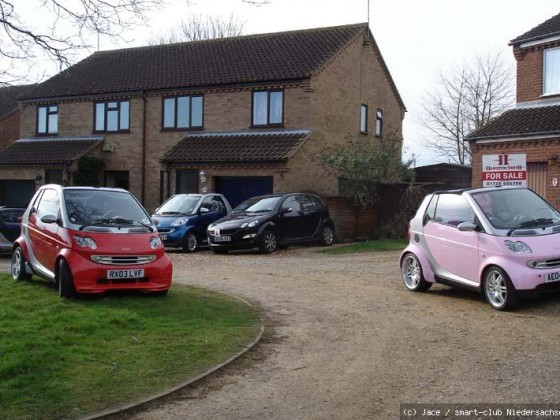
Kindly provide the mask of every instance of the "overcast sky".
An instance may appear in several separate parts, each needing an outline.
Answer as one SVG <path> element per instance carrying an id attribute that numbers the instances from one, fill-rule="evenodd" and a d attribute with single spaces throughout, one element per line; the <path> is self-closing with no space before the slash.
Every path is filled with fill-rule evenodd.
<path id="1" fill-rule="evenodd" d="M 444 161 L 420 146 L 422 134 L 416 123 L 420 110 L 421 99 L 426 91 L 434 89 L 437 73 L 447 71 L 478 54 L 501 52 L 513 67 L 515 62 L 507 42 L 560 12 L 560 1 L 553 0 L 370 0 L 369 11 L 369 20 L 372 31 L 407 108 L 404 125 L 405 155 L 416 154 L 418 166 Z M 368 18 L 368 0 L 271 0 L 269 5 L 258 7 L 245 4 L 238 0 L 194 0 L 187 6 L 185 0 L 168 0 L 168 6 L 150 15 L 151 27 L 143 27 L 125 36 L 131 41 L 127 43 L 122 41 L 117 44 L 104 39 L 100 40 L 100 49 L 112 49 L 144 45 L 153 34 L 161 33 L 175 25 L 190 14 L 219 15 L 227 18 L 231 13 L 246 23 L 243 31 L 247 34 L 273 32 L 366 22 Z"/>

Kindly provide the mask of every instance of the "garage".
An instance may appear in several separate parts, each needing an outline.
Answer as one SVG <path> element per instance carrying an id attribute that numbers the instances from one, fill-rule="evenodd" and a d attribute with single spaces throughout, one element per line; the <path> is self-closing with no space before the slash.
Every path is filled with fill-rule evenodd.
<path id="1" fill-rule="evenodd" d="M 271 194 L 273 191 L 273 177 L 215 177 L 215 191 L 224 195 L 229 201 L 234 208 L 236 206 L 248 198 L 260 195 Z"/>
<path id="2" fill-rule="evenodd" d="M 0 205 L 11 207 L 27 207 L 28 204 L 36 190 L 34 180 L 0 180 Z"/>

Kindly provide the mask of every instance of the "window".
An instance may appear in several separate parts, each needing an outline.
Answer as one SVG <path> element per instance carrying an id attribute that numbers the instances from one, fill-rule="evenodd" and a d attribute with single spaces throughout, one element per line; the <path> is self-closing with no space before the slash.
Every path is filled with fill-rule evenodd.
<path id="1" fill-rule="evenodd" d="M 473 211 L 469 204 L 465 200 L 464 198 L 459 195 L 451 194 L 444 194 L 439 196 L 439 198 L 435 213 L 435 221 L 439 223 L 456 226 L 463 222 L 475 223 L 475 216 Z"/>
<path id="2" fill-rule="evenodd" d="M 105 171 L 105 186 L 115 188 L 122 188 L 129 191 L 129 171 Z"/>
<path id="3" fill-rule="evenodd" d="M 366 134 L 368 131 L 368 120 L 367 116 L 368 112 L 368 106 L 363 104 L 361 105 L 360 116 L 360 132 Z"/>
<path id="4" fill-rule="evenodd" d="M 122 101 L 99 102 L 95 104 L 95 114 L 94 119 L 95 123 L 94 128 L 95 132 L 129 132 L 130 104 L 129 100 L 120 100 Z"/>
<path id="5" fill-rule="evenodd" d="M 61 169 L 47 169 L 45 172 L 45 183 L 48 184 L 58 184 L 62 185 L 63 183 L 63 173 Z"/>
<path id="6" fill-rule="evenodd" d="M 543 55 L 544 61 L 543 66 L 544 70 L 543 79 L 543 94 L 560 94 L 560 48 L 554 48 L 545 50 Z"/>
<path id="7" fill-rule="evenodd" d="M 297 196 L 289 196 L 289 197 L 285 199 L 281 206 L 281 210 L 286 211 L 291 210 L 283 215 L 286 217 L 295 217 L 299 216 L 299 212 L 301 211 L 301 207 Z"/>
<path id="8" fill-rule="evenodd" d="M 51 105 L 49 106 L 41 106 L 37 107 L 37 134 L 58 134 L 58 105 Z"/>
<path id="9" fill-rule="evenodd" d="M 252 106 L 253 110 L 252 117 L 252 126 L 258 126 L 283 125 L 283 91 L 255 91 L 253 94 L 253 101 Z"/>
<path id="10" fill-rule="evenodd" d="M 225 204 L 222 199 L 218 196 L 209 196 L 205 198 L 201 204 L 201 208 L 206 208 L 208 211 L 213 212 L 225 212 L 226 208 Z"/>
<path id="11" fill-rule="evenodd" d="M 163 106 L 162 129 L 168 129 L 203 128 L 203 96 L 180 96 L 178 97 L 169 97 L 163 99 Z"/>
<path id="12" fill-rule="evenodd" d="M 199 187 L 199 176 L 198 171 L 194 170 L 176 170 L 176 194 L 185 193 L 198 193 Z"/>
<path id="13" fill-rule="evenodd" d="M 376 120 L 375 135 L 378 137 L 382 137 L 383 127 L 383 111 L 379 109 L 377 109 L 376 114 Z"/>
<path id="14" fill-rule="evenodd" d="M 60 207 L 58 194 L 56 190 L 46 189 L 43 194 L 38 204 L 37 211 L 37 216 L 40 220 L 44 215 L 49 215 L 58 217 L 59 209 Z"/>

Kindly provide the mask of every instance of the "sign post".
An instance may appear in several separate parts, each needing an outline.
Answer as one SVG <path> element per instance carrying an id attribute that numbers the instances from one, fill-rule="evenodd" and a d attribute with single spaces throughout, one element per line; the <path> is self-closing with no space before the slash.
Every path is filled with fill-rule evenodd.
<path id="1" fill-rule="evenodd" d="M 526 154 L 501 154 L 497 155 L 482 155 L 482 177 L 483 187 L 504 186 L 527 186 Z"/>

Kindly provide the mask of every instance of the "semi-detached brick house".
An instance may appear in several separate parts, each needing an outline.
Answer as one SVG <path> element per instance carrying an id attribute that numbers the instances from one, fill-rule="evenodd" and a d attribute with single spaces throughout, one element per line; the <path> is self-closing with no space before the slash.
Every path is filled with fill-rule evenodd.
<path id="1" fill-rule="evenodd" d="M 319 163 L 316 156 L 325 146 L 343 141 L 347 135 L 361 136 L 364 141 L 376 142 L 394 132 L 400 142 L 405 107 L 367 24 L 343 26 L 98 52 L 41 84 L 20 97 L 21 116 L 21 138 L 0 155 L 0 179 L 32 180 L 38 184 L 47 182 L 72 183 L 79 159 L 85 155 L 99 157 L 103 163 L 100 185 L 126 187 L 150 209 L 154 208 L 172 193 L 214 191 L 223 192 L 235 204 L 246 197 L 263 193 L 309 190 L 325 195 L 339 195 L 337 176 Z"/>
<path id="2" fill-rule="evenodd" d="M 517 64 L 517 104 L 515 108 L 505 112 L 486 126 L 469 136 L 472 155 L 473 177 L 473 186 L 480 186 L 482 182 L 482 155 L 526 154 L 527 170 L 527 184 L 557 206 L 560 206 L 560 186 L 558 182 L 560 175 L 560 14 L 551 18 L 527 32 L 510 41 Z"/>

